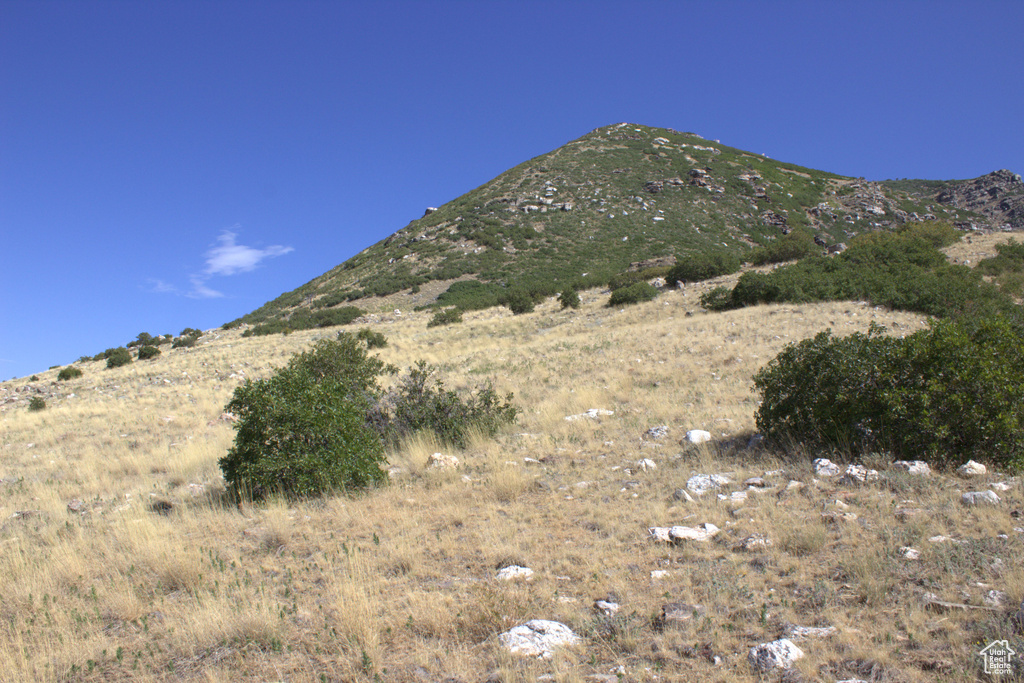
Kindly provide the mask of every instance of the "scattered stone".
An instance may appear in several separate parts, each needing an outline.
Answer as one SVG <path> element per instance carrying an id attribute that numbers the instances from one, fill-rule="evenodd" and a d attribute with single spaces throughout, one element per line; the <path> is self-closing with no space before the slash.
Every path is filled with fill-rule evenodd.
<path id="1" fill-rule="evenodd" d="M 687 482 L 686 488 L 690 491 L 699 496 L 711 490 L 718 489 L 723 485 L 729 483 L 729 479 L 723 475 L 711 474 L 698 474 L 690 477 Z"/>
<path id="2" fill-rule="evenodd" d="M 1010 490 L 1011 486 L 1004 482 L 996 482 L 990 484 L 990 488 L 998 491 L 1005 492 Z"/>
<path id="3" fill-rule="evenodd" d="M 427 469 L 455 469 L 459 467 L 459 461 L 457 457 L 452 455 L 446 455 L 438 452 L 433 454 L 429 457 L 426 465 Z"/>
<path id="4" fill-rule="evenodd" d="M 704 542 L 708 541 L 720 531 L 718 527 L 710 523 L 705 523 L 695 527 L 676 526 L 670 527 L 652 527 L 648 529 L 650 535 L 655 541 L 673 543 L 678 543 L 684 541 L 693 541 Z"/>
<path id="5" fill-rule="evenodd" d="M 686 441 L 692 444 L 698 444 L 710 441 L 712 437 L 710 433 L 704 430 L 691 430 L 686 433 L 685 438 Z"/>
<path id="6" fill-rule="evenodd" d="M 581 414 L 566 416 L 565 421 L 576 421 L 582 419 L 597 419 L 600 417 L 613 415 L 614 411 L 592 408 Z"/>
<path id="7" fill-rule="evenodd" d="M 957 470 L 958 474 L 963 477 L 974 477 L 983 475 L 987 473 L 987 469 L 985 465 L 972 460 L 969 460 L 968 462 L 960 466 Z"/>
<path id="8" fill-rule="evenodd" d="M 612 616 L 618 612 L 620 608 L 619 604 L 615 602 L 602 599 L 599 599 L 594 602 L 594 609 L 599 612 L 607 616 Z"/>
<path id="9" fill-rule="evenodd" d="M 795 625 L 790 625 L 786 632 L 788 638 L 797 640 L 816 639 L 826 638 L 830 637 L 838 632 L 837 628 L 833 626 L 823 627 L 807 627 Z"/>
<path id="10" fill-rule="evenodd" d="M 684 489 L 677 489 L 673 494 L 673 499 L 677 501 L 693 502 L 694 500 L 690 494 Z"/>
<path id="11" fill-rule="evenodd" d="M 551 658 L 556 648 L 579 643 L 582 640 L 565 625 L 559 622 L 546 620 L 534 619 L 523 625 L 515 627 L 503 633 L 498 636 L 500 644 L 513 653 L 547 659 Z"/>
<path id="12" fill-rule="evenodd" d="M 916 508 L 898 508 L 895 513 L 895 516 L 898 521 L 905 522 L 910 519 L 920 516 L 923 512 L 923 510 Z"/>
<path id="13" fill-rule="evenodd" d="M 841 472 L 839 466 L 824 458 L 819 458 L 813 461 L 813 464 L 816 474 L 823 477 L 830 477 L 838 475 Z"/>
<path id="14" fill-rule="evenodd" d="M 669 572 L 665 570 L 654 570 L 650 572 L 651 579 L 658 580 L 669 577 Z"/>
<path id="15" fill-rule="evenodd" d="M 87 512 L 86 506 L 85 502 L 79 499 L 73 499 L 67 504 L 67 508 L 68 512 L 76 514 L 86 514 Z"/>
<path id="16" fill-rule="evenodd" d="M 782 639 L 769 643 L 761 644 L 751 649 L 748 654 L 748 660 L 759 673 L 766 673 L 776 669 L 789 669 L 795 662 L 803 657 L 804 653 L 790 639 Z"/>
<path id="17" fill-rule="evenodd" d="M 773 541 L 764 535 L 759 533 L 755 533 L 742 540 L 737 547 L 737 548 L 748 552 L 765 549 L 774 545 Z"/>
<path id="18" fill-rule="evenodd" d="M 786 486 L 785 491 L 791 491 L 803 489 L 805 485 L 801 482 L 796 480 L 790 480 Z"/>
<path id="19" fill-rule="evenodd" d="M 871 481 L 879 480 L 879 474 L 876 470 L 870 469 L 860 465 L 854 465 L 850 464 L 846 469 L 843 475 L 838 482 L 843 485 L 860 485 Z"/>
<path id="20" fill-rule="evenodd" d="M 904 546 L 899 548 L 899 553 L 904 559 L 913 561 L 920 559 L 920 551 L 908 546 Z"/>
<path id="21" fill-rule="evenodd" d="M 903 471 L 911 475 L 920 476 L 925 476 L 931 474 L 930 466 L 926 462 L 918 460 L 913 461 L 897 461 L 893 462 L 893 467 Z"/>
<path id="22" fill-rule="evenodd" d="M 757 489 L 758 488 L 765 488 L 770 485 L 761 477 L 751 477 L 744 481 L 745 486 Z"/>
<path id="23" fill-rule="evenodd" d="M 858 514 L 851 512 L 834 511 L 822 513 L 822 518 L 825 522 L 834 524 L 851 523 L 858 519 Z"/>
<path id="24" fill-rule="evenodd" d="M 657 469 L 656 463 L 652 460 L 648 458 L 645 458 L 637 462 L 637 466 L 643 471 L 653 471 Z"/>
<path id="25" fill-rule="evenodd" d="M 644 432 L 646 436 L 653 439 L 659 439 L 663 438 L 668 434 L 669 430 L 668 425 L 663 425 L 659 426 L 653 427 Z"/>
<path id="26" fill-rule="evenodd" d="M 695 618 L 698 618 L 704 615 L 704 610 L 703 606 L 682 602 L 673 602 L 663 605 L 660 616 L 657 621 L 657 625 L 661 628 L 670 627 L 680 627 L 685 626 Z"/>
<path id="27" fill-rule="evenodd" d="M 509 565 L 498 571 L 496 575 L 497 580 L 509 581 L 518 579 L 529 580 L 533 577 L 534 571 L 529 568 L 516 565 Z"/>
<path id="28" fill-rule="evenodd" d="M 989 590 L 983 598 L 984 604 L 991 607 L 996 608 L 1004 607 L 1009 602 L 1009 597 L 1007 593 L 997 590 Z"/>
<path id="29" fill-rule="evenodd" d="M 961 498 L 962 503 L 970 506 L 982 504 L 989 504 L 996 505 L 1000 503 L 1000 499 L 994 491 L 988 490 L 979 492 L 968 492 L 963 494 Z"/>
<path id="30" fill-rule="evenodd" d="M 746 500 L 748 496 L 747 491 L 737 491 L 730 494 L 717 494 L 717 498 L 721 501 L 738 502 L 742 502 Z"/>
<path id="31" fill-rule="evenodd" d="M 964 612 L 972 610 L 989 611 L 995 611 L 997 608 L 986 606 L 971 605 L 964 603 L 957 603 L 941 600 L 935 594 L 929 593 L 925 593 L 923 597 L 926 608 L 940 612 L 944 612 L 956 610 Z"/>

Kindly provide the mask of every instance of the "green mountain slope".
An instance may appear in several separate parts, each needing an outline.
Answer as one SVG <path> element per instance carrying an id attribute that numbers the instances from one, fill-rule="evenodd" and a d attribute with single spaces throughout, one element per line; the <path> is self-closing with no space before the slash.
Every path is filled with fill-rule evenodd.
<path id="1" fill-rule="evenodd" d="M 988 223 L 987 217 L 890 185 L 851 178 L 781 162 L 675 130 L 622 123 L 600 128 L 553 151 L 520 164 L 487 183 L 439 207 L 306 284 L 271 301 L 238 321 L 248 323 L 281 321 L 315 311 L 323 313 L 372 297 L 388 295 L 432 282 L 471 278 L 498 285 L 555 291 L 574 283 L 578 286 L 601 284 L 633 263 L 655 258 L 667 263 L 690 254 L 723 251 L 742 253 L 768 242 L 797 227 L 811 228 L 825 244 L 844 242 L 857 233 L 935 217 L 959 222 Z"/>

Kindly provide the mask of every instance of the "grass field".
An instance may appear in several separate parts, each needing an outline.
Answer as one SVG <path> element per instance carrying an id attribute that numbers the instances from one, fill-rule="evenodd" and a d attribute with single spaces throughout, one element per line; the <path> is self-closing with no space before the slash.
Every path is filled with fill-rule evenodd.
<path id="1" fill-rule="evenodd" d="M 208 332 L 196 346 L 113 370 L 85 362 L 83 377 L 54 385 L 57 369 L 0 385 L 0 623 L 0 681 L 476 681 L 593 680 L 593 674 L 620 675 L 622 680 L 758 680 L 746 657 L 751 647 L 783 636 L 790 625 L 837 627 L 832 637 L 798 641 L 806 655 L 795 667 L 808 680 L 932 681 L 984 679 L 977 651 L 995 639 L 1023 645 L 1008 619 L 1024 597 L 1019 511 L 1024 505 L 1019 482 L 994 473 L 971 482 L 946 472 L 922 478 L 895 471 L 881 454 L 862 462 L 882 472 L 880 481 L 852 487 L 815 475 L 810 461 L 821 455 L 845 463 L 843 453 L 774 452 L 748 448 L 757 400 L 750 377 L 786 345 L 829 327 L 841 335 L 879 323 L 898 335 L 926 327 L 924 318 L 853 303 L 755 307 L 719 314 L 702 313 L 697 300 L 713 281 L 620 310 L 606 308 L 607 293 L 586 291 L 581 310 L 564 312 L 551 299 L 529 315 L 513 316 L 505 308 L 466 313 L 462 325 L 427 329 L 430 312 L 393 314 L 394 300 L 382 302 L 371 326 L 389 337 L 380 357 L 403 368 L 422 358 L 438 366 L 448 385 L 467 391 L 489 380 L 523 409 L 519 424 L 493 440 L 476 438 L 466 450 L 452 451 L 419 436 L 389 454 L 393 483 L 362 495 L 239 507 L 225 498 L 218 464 L 235 434 L 221 409 L 244 378 L 264 377 L 333 329 L 242 339 L 239 330 Z M 498 634 L 533 618 L 562 621 L 584 639 L 547 661 L 511 655 L 499 647 Z M 741 501 L 721 501 L 711 492 L 689 502 L 674 495 L 694 473 L 727 474 L 726 492 L 742 491 L 747 477 L 764 477 L 767 487 Z M 652 541 L 648 527 L 706 523 L 723 529 L 711 542 L 670 546 Z M 963 507 L 960 493 L 1007 482 L 998 507 Z M 699 616 L 680 625 L 659 623 L 663 605 L 673 601 L 700 605 Z M 426 470 L 426 459 L 437 450 L 455 454 L 462 464 L 455 472 Z M 496 570 L 514 564 L 534 569 L 532 580 L 499 581 Z M 26 385 L 45 389 L 48 408 L 28 412 Z M 693 446 L 682 441 L 690 428 L 711 431 L 714 444 Z M 976 241 L 951 257 L 975 261 L 989 244 Z M 600 419 L 564 420 L 593 407 L 615 412 Z M 621 605 L 613 616 L 594 610 L 597 598 Z M 771 543 L 745 550 L 743 540 L 762 533 Z M 669 428 L 660 440 L 646 433 L 660 424 Z M 921 551 L 916 561 L 903 557 L 906 546 Z"/>

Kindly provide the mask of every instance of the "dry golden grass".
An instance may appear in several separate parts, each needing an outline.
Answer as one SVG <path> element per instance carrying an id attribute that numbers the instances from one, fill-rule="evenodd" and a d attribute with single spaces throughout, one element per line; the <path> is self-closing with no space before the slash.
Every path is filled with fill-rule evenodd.
<path id="1" fill-rule="evenodd" d="M 553 300 L 520 317 L 501 309 L 469 313 L 461 325 L 427 330 L 428 314 L 382 308 L 371 325 L 390 339 L 381 358 L 406 368 L 420 357 L 438 365 L 449 386 L 468 390 L 490 379 L 499 392 L 513 391 L 523 411 L 519 424 L 493 440 L 476 437 L 457 455 L 463 465 L 453 473 L 424 469 L 430 453 L 452 451 L 419 434 L 388 455 L 395 472 L 391 485 L 356 496 L 239 507 L 224 499 L 218 462 L 234 437 L 220 410 L 244 377 L 264 377 L 330 330 L 241 340 L 238 331 L 211 333 L 197 347 L 110 371 L 88 363 L 82 378 L 53 385 L 57 370 L 41 373 L 39 382 L 8 381 L 0 422 L 0 680 L 405 681 L 481 681 L 497 670 L 505 680 L 579 681 L 623 666 L 626 680 L 755 680 L 745 654 L 751 646 L 783 636 L 788 624 L 838 627 L 835 637 L 799 643 L 808 655 L 797 666 L 809 679 L 869 678 L 872 669 L 887 681 L 974 680 L 980 675 L 979 639 L 1013 638 L 1006 616 L 1024 597 L 1020 534 L 1008 513 L 1024 503 L 1016 481 L 998 507 L 965 509 L 958 493 L 987 486 L 995 476 L 971 484 L 944 474 L 921 480 L 891 470 L 882 458 L 869 461 L 886 479 L 856 489 L 814 477 L 810 453 L 775 454 L 745 449 L 757 403 L 750 377 L 785 345 L 830 327 L 838 333 L 864 331 L 872 321 L 905 335 L 926 326 L 923 318 L 855 303 L 757 307 L 712 316 L 697 308 L 703 286 L 664 294 L 653 302 L 620 310 L 603 308 L 607 294 L 585 291 L 581 310 L 563 312 Z M 498 647 L 497 634 L 533 618 L 561 620 L 584 638 L 584 644 L 545 662 L 511 656 Z M 721 502 L 711 493 L 687 503 L 672 496 L 695 473 L 725 473 L 735 482 L 776 470 L 767 489 L 740 503 Z M 723 529 L 711 543 L 668 546 L 650 540 L 648 526 L 697 525 L 707 521 Z M 946 601 L 980 606 L 993 588 L 1007 592 L 1009 606 L 998 611 L 932 611 L 922 599 L 927 591 Z M 662 605 L 675 600 L 702 606 L 702 615 L 684 627 L 658 627 Z M 680 441 L 688 429 L 707 429 L 718 439 L 715 447 L 686 447 Z M 47 390 L 49 408 L 34 414 L 25 410 L 27 384 Z M 530 581 L 498 582 L 496 571 L 514 563 L 535 570 Z M 623 607 L 616 616 L 598 615 L 592 602 L 611 597 Z M 615 411 L 597 420 L 564 420 L 592 407 Z M 758 532 L 773 543 L 747 552 L 740 542 Z M 852 522 L 830 522 L 821 515 L 839 509 L 858 514 Z M 657 424 L 669 426 L 668 437 L 654 441 L 645 432 Z M 922 551 L 917 562 L 899 556 L 903 545 Z M 939 534 L 962 542 L 930 543 Z"/>

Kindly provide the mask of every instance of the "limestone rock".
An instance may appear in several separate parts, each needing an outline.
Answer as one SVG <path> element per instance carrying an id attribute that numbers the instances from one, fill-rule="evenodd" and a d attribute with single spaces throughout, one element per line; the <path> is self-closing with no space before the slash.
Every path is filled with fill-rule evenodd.
<path id="1" fill-rule="evenodd" d="M 559 622 L 538 619 L 534 619 L 523 625 L 515 627 L 499 635 L 498 638 L 501 645 L 513 653 L 547 659 L 551 658 L 556 648 L 579 643 L 581 639 L 567 626 Z"/>
<path id="2" fill-rule="evenodd" d="M 534 571 L 529 568 L 516 565 L 510 565 L 503 568 L 496 573 L 496 578 L 500 580 L 509 581 L 518 579 L 529 580 L 533 577 Z"/>
<path id="3" fill-rule="evenodd" d="M 893 467 L 901 470 L 911 475 L 922 476 L 931 474 L 930 466 L 926 462 L 918 460 L 913 461 L 897 461 L 893 462 Z"/>
<path id="4" fill-rule="evenodd" d="M 985 465 L 972 460 L 969 460 L 968 462 L 960 466 L 957 470 L 958 474 L 963 477 L 972 477 L 981 476 L 987 473 L 987 469 Z"/>
<path id="5" fill-rule="evenodd" d="M 661 613 L 656 624 L 662 628 L 669 627 L 681 627 L 686 625 L 694 619 L 703 616 L 704 612 L 704 606 L 682 602 L 671 602 L 662 606 Z"/>
<path id="6" fill-rule="evenodd" d="M 566 416 L 565 420 L 570 422 L 582 419 L 597 419 L 600 417 L 613 415 L 614 411 L 603 409 L 592 408 L 583 413 L 574 415 Z"/>
<path id="7" fill-rule="evenodd" d="M 720 531 L 718 527 L 710 523 L 705 523 L 695 527 L 676 526 L 670 527 L 652 527 L 647 530 L 653 539 L 660 542 L 677 543 L 684 541 L 691 541 L 704 542 L 708 541 Z"/>
<path id="8" fill-rule="evenodd" d="M 713 474 L 698 474 L 690 477 L 687 482 L 686 488 L 694 494 L 699 496 L 711 490 L 718 489 L 723 485 L 729 483 L 729 479 L 723 475 Z"/>
<path id="9" fill-rule="evenodd" d="M 704 430 L 689 430 L 684 437 L 686 441 L 693 444 L 698 444 L 710 441 L 712 437 L 710 433 Z"/>
<path id="10" fill-rule="evenodd" d="M 768 548 L 774 545 L 774 542 L 763 534 L 755 533 L 742 540 L 736 548 L 749 552 Z"/>
<path id="11" fill-rule="evenodd" d="M 823 627 L 807 627 L 795 625 L 790 625 L 786 632 L 787 637 L 791 639 L 800 640 L 824 638 L 830 637 L 838 632 L 837 628 L 833 626 Z"/>
<path id="12" fill-rule="evenodd" d="M 652 439 L 660 439 L 665 437 L 669 431 L 669 427 L 666 425 L 662 425 L 649 428 L 645 433 L 645 436 Z"/>
<path id="13" fill-rule="evenodd" d="M 964 493 L 961 498 L 962 504 L 969 505 L 990 504 L 995 505 L 1000 503 L 1000 497 L 993 491 L 987 490 L 985 491 Z"/>
<path id="14" fill-rule="evenodd" d="M 427 469 L 455 469 L 459 467 L 459 461 L 457 457 L 452 455 L 446 455 L 438 452 L 429 456 L 427 463 Z"/>
<path id="15" fill-rule="evenodd" d="M 607 616 L 613 616 L 619 611 L 620 605 L 616 602 L 603 599 L 599 599 L 594 602 L 594 610 Z"/>
<path id="16" fill-rule="evenodd" d="M 788 669 L 805 654 L 790 639 L 781 639 L 770 643 L 761 644 L 751 649 L 748 654 L 748 660 L 759 673 L 766 673 L 778 669 Z"/>
<path id="17" fill-rule="evenodd" d="M 839 466 L 824 458 L 819 458 L 813 461 L 815 472 L 818 476 L 829 477 L 840 475 L 840 470 Z"/>
<path id="18" fill-rule="evenodd" d="M 855 465 L 851 464 L 846 469 L 842 477 L 839 479 L 839 483 L 845 485 L 860 485 L 872 481 L 878 480 L 880 475 L 876 470 L 870 469 L 860 465 Z"/>

